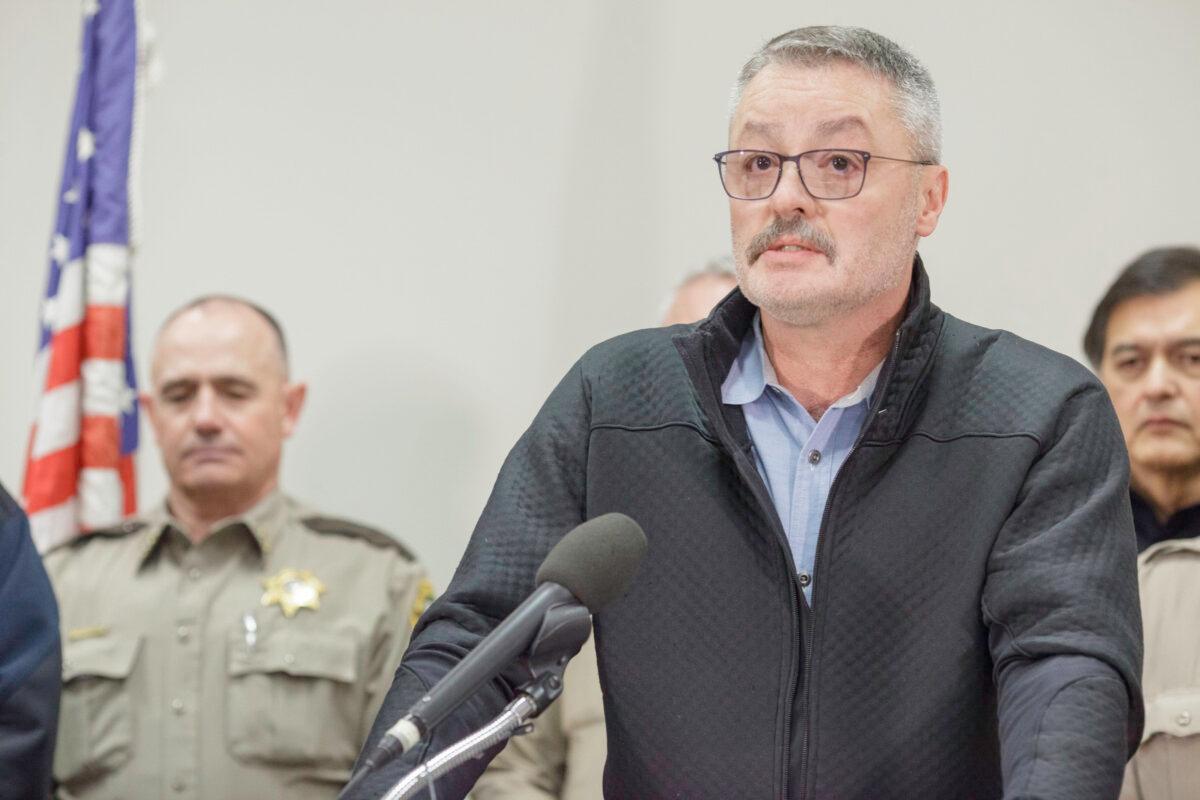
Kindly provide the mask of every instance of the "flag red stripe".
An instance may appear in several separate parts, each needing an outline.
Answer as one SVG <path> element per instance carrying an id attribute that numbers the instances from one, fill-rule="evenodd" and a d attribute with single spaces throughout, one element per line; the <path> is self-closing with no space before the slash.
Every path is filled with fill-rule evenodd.
<path id="1" fill-rule="evenodd" d="M 85 468 L 117 468 L 120 459 L 119 448 L 119 433 L 117 420 L 110 416 L 84 416 L 81 422 L 80 439 L 82 457 L 81 466 Z"/>
<path id="2" fill-rule="evenodd" d="M 75 325 L 54 334 L 49 345 L 51 350 L 47 373 L 46 386 L 37 388 L 43 391 L 48 391 L 62 385 L 78 379 L 80 375 L 80 369 L 83 329 L 81 325 Z"/>
<path id="3" fill-rule="evenodd" d="M 124 356 L 125 321 L 125 310 L 118 306 L 89 305 L 86 309 L 84 323 L 84 353 L 87 358 L 121 360 Z"/>
<path id="4" fill-rule="evenodd" d="M 26 512 L 31 515 L 42 510 L 65 502 L 75 495 L 80 464 L 80 446 L 74 445 L 48 454 L 29 463 L 25 484 Z"/>
<path id="5" fill-rule="evenodd" d="M 131 515 L 137 512 L 136 499 L 136 485 L 135 466 L 133 453 L 120 456 L 118 468 L 123 487 L 123 511 L 125 515 Z"/>

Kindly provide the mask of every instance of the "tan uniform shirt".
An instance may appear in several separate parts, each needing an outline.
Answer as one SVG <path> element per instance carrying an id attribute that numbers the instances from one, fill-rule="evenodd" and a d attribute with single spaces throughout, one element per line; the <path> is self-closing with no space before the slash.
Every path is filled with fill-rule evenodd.
<path id="1" fill-rule="evenodd" d="M 1200 538 L 1165 540 L 1146 549 L 1139 558 L 1139 581 L 1145 645 L 1143 687 L 1146 715 L 1142 744 L 1127 768 L 1121 800 L 1193 800 L 1200 797 Z"/>
<path id="2" fill-rule="evenodd" d="M 564 678 L 563 694 L 536 720 L 532 733 L 513 738 L 491 763 L 471 792 L 472 800 L 603 800 L 602 782 L 607 750 L 602 691 L 600 685 L 594 642 L 590 637 L 580 652 L 568 665 Z"/>
<path id="3" fill-rule="evenodd" d="M 54 550 L 45 559 L 60 604 L 64 681 L 54 773 L 60 799 L 151 798 L 231 800 L 238 798 L 333 798 L 346 780 L 409 639 L 414 611 L 427 602 L 428 586 L 423 570 L 404 549 L 380 532 L 313 513 L 278 492 L 243 516 L 219 523 L 205 541 L 194 546 L 164 510 Z"/>

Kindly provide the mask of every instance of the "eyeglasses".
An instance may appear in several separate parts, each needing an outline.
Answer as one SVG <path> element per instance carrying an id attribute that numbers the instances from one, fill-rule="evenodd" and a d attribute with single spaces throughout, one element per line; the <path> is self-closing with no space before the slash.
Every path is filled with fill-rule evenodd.
<path id="1" fill-rule="evenodd" d="M 738 150 L 721 152 L 714 155 L 724 190 L 732 198 L 742 200 L 758 200 L 770 197 L 780 183 L 784 162 L 795 162 L 800 179 L 807 192 L 815 199 L 832 200 L 852 198 L 860 193 L 864 185 L 868 163 L 873 159 L 927 166 L 937 162 L 926 160 L 918 161 L 874 155 L 865 151 L 842 149 L 819 149 L 788 156 L 768 151 L 752 150 Z"/>

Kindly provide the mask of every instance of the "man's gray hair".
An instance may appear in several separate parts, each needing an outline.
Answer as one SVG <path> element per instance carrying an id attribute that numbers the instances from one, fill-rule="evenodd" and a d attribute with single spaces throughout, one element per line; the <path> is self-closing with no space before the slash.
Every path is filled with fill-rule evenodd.
<path id="1" fill-rule="evenodd" d="M 771 64 L 802 66 L 820 66 L 839 61 L 857 65 L 891 82 L 895 90 L 895 107 L 901 122 L 912 138 L 915 159 L 939 162 L 941 155 L 941 123 L 938 96 L 930 73 L 913 55 L 886 37 L 863 28 L 836 26 L 813 26 L 793 30 L 771 39 L 748 60 L 741 70 L 732 94 L 731 116 L 736 110 L 745 88 L 758 73 Z"/>

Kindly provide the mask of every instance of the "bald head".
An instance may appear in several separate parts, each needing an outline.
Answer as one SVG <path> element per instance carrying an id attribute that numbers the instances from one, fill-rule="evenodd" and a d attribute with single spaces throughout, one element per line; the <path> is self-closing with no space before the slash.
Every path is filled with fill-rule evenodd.
<path id="1" fill-rule="evenodd" d="M 181 334 L 173 329 L 179 326 L 186 334 L 193 333 L 220 335 L 234 332 L 247 335 L 253 340 L 254 349 L 263 363 L 272 362 L 272 367 L 285 381 L 289 374 L 289 368 L 286 341 L 282 327 L 273 315 L 256 303 L 231 295 L 206 295 L 193 300 L 170 313 L 160 328 L 155 345 L 151 368 L 153 378 L 159 369 L 161 351 L 165 342 L 179 338 Z"/>
<path id="2" fill-rule="evenodd" d="M 672 295 L 660 324 L 665 326 L 693 322 L 706 318 L 714 306 L 737 285 L 736 277 L 730 272 L 724 270 L 718 266 L 690 276 L 684 280 Z"/>

